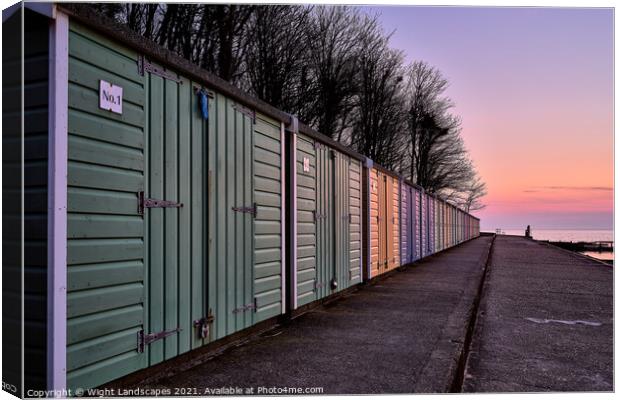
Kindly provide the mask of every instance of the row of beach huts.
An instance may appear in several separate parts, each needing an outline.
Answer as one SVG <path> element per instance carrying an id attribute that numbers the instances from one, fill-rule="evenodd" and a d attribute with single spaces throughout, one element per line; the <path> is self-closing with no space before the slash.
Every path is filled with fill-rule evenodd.
<path id="1" fill-rule="evenodd" d="M 31 3 L 5 20 L 4 25 L 21 23 L 14 17 L 24 12 L 24 80 L 25 182 L 27 195 L 37 199 L 24 211 L 31 224 L 26 232 L 25 287 L 28 297 L 24 320 L 26 330 L 25 387 L 56 389 L 96 387 L 179 356 L 268 325 L 386 273 L 479 236 L 479 219 L 304 125 L 295 118 L 256 99 L 224 81 L 78 4 Z"/>

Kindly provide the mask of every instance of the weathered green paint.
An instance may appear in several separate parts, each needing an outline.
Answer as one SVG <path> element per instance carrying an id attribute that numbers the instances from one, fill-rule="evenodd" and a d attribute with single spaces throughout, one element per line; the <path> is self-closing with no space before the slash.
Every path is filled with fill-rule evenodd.
<path id="1" fill-rule="evenodd" d="M 301 133 L 297 139 L 297 307 L 327 296 L 361 281 L 361 165 L 359 161 L 326 146 L 315 142 Z M 337 282 L 337 287 L 332 287 L 332 282 Z"/>
<path id="2" fill-rule="evenodd" d="M 96 386 L 146 366 L 146 356 L 136 351 L 136 332 L 143 328 L 145 313 L 145 226 L 143 217 L 137 214 L 137 192 L 145 188 L 144 138 L 148 111 L 144 106 L 146 97 L 144 78 L 136 73 L 137 54 L 112 43 L 99 35 L 72 23 L 69 36 L 68 207 L 67 381 L 70 388 Z M 127 88 L 122 116 L 98 109 L 99 78 Z"/>
<path id="3" fill-rule="evenodd" d="M 209 177 L 208 204 L 209 219 L 208 306 L 215 318 L 212 325 L 210 341 L 222 338 L 282 312 L 281 243 L 281 148 L 279 123 L 261 115 L 252 118 L 230 99 L 216 93 L 210 104 L 209 139 L 208 145 L 209 157 L 208 173 Z M 248 207 L 256 206 L 256 215 L 233 210 L 233 208 Z"/>
<path id="4" fill-rule="evenodd" d="M 210 116 L 208 122 L 200 115 L 196 91 L 201 85 L 179 76 L 181 83 L 148 73 L 144 77 L 137 73 L 137 54 L 75 23 L 70 24 L 69 62 L 68 287 L 68 387 L 92 387 L 158 363 L 282 313 L 281 146 L 280 123 L 259 114 L 254 118 L 230 99 L 217 93 L 209 100 Z M 121 115 L 98 109 L 98 86 L 101 79 L 123 87 L 123 111 Z M 149 208 L 139 215 L 137 192 L 144 190 L 145 197 L 183 203 L 181 208 Z M 154 333 L 179 328 L 179 332 L 147 345 L 144 353 L 137 353 L 137 332 Z M 201 339 L 193 322 L 211 314 L 215 317 L 208 339 Z M 234 211 L 233 207 L 250 207 L 256 203 L 256 215 Z"/>
<path id="5" fill-rule="evenodd" d="M 317 182 L 316 171 L 316 151 L 312 140 L 303 135 L 297 135 L 296 164 L 297 185 L 297 304 L 300 306 L 316 300 L 315 283 L 317 276 L 317 270 L 316 266 L 317 260 L 317 237 L 315 219 L 315 213 L 319 213 L 317 209 L 318 200 L 316 196 L 316 186 Z M 304 162 L 306 162 L 309 170 L 304 171 Z"/>
<path id="6" fill-rule="evenodd" d="M 203 344 L 192 321 L 205 315 L 204 246 L 203 235 L 206 206 L 204 196 L 206 186 L 204 176 L 206 123 L 198 111 L 197 98 L 192 87 L 197 85 L 182 77 L 180 84 L 149 73 L 146 82 L 148 118 L 146 148 L 147 172 L 146 197 L 182 203 L 181 208 L 153 208 L 145 211 L 147 259 L 147 331 L 152 333 L 177 329 L 182 331 L 148 345 L 148 364 L 153 365 L 186 352 Z"/>

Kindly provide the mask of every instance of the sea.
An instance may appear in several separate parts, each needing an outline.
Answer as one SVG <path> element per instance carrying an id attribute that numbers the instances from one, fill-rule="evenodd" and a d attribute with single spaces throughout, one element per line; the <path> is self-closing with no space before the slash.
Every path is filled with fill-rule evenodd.
<path id="1" fill-rule="evenodd" d="M 608 241 L 614 241 L 614 237 L 613 230 L 593 230 L 571 229 L 541 229 L 539 230 L 532 228 L 532 235 L 534 239 L 539 240 L 574 242 L 584 241 L 585 242 Z M 604 252 L 589 251 L 581 253 L 602 260 L 614 260 L 614 252 Z M 525 230 L 523 229 L 518 230 L 506 229 L 502 229 L 502 233 L 509 235 L 517 235 L 524 236 Z"/>

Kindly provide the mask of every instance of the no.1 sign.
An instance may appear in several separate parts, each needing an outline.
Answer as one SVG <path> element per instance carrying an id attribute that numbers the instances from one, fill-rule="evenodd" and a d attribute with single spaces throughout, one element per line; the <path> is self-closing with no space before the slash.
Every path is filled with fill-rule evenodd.
<path id="1" fill-rule="evenodd" d="M 123 88 L 112 84 L 103 80 L 100 80 L 99 97 L 99 108 L 110 111 L 118 114 L 122 114 L 122 104 Z"/>

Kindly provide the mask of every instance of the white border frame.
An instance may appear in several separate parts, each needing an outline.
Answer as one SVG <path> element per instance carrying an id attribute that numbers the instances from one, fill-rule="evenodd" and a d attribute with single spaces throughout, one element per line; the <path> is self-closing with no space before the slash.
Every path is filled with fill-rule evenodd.
<path id="1" fill-rule="evenodd" d="M 54 6 L 53 18 L 50 22 L 49 43 L 49 99 L 48 122 L 49 126 L 48 151 L 48 234 L 47 242 L 48 250 L 48 259 L 47 352 L 47 385 L 49 390 L 61 391 L 66 389 L 66 359 L 67 289 L 67 195 L 68 129 L 68 42 L 69 20 L 67 15 L 57 11 Z"/>

